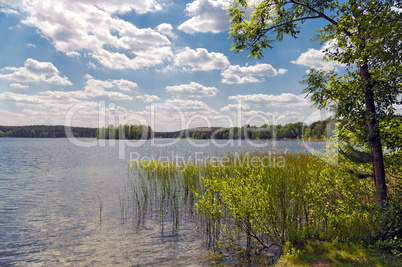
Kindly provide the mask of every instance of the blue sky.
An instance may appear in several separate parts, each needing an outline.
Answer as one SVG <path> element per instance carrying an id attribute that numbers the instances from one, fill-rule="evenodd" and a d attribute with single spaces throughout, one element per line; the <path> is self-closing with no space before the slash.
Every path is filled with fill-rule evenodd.
<path id="1" fill-rule="evenodd" d="M 302 93 L 304 87 L 298 83 L 311 67 L 324 69 L 343 68 L 334 63 L 321 61 L 323 45 L 309 40 L 324 21 L 310 21 L 302 25 L 303 31 L 297 40 L 287 38 L 272 49 L 266 50 L 262 59 L 247 58 L 247 52 L 236 54 L 230 50 L 231 42 L 228 32 L 229 23 L 225 11 L 230 1 L 220 0 L 173 1 L 165 0 L 0 0 L 0 115 L 0 125 L 31 125 L 36 124 L 59 125 L 70 123 L 75 126 L 97 127 L 114 123 L 149 123 L 156 131 L 169 131 L 200 126 L 235 126 L 242 124 L 260 125 L 264 123 L 278 124 L 319 119 L 308 101 Z M 239 113 L 239 102 L 242 108 Z"/>

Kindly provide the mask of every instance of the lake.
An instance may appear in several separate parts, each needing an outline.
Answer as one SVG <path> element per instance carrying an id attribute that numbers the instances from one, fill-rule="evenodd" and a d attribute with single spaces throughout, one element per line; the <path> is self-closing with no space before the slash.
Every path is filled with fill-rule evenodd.
<path id="1" fill-rule="evenodd" d="M 251 152 L 257 150 L 285 151 L 289 152 L 306 151 L 305 145 L 297 141 L 261 141 L 166 139 L 147 140 L 141 143 L 110 140 L 76 139 L 72 142 L 68 139 L 34 139 L 0 138 L 0 266 L 82 266 L 127 265 L 150 266 L 156 265 L 171 266 L 196 266 L 212 264 L 219 262 L 230 264 L 235 262 L 223 258 L 219 261 L 213 251 L 209 249 L 191 219 L 181 224 L 177 231 L 163 230 L 158 222 L 150 216 L 140 227 L 133 216 L 122 218 L 121 205 L 126 196 L 126 189 L 129 172 L 127 168 L 128 160 L 154 159 L 184 161 L 200 161 L 207 160 L 214 156 L 223 156 L 229 153 Z M 325 144 L 321 142 L 309 142 L 310 149 L 323 150 Z"/>

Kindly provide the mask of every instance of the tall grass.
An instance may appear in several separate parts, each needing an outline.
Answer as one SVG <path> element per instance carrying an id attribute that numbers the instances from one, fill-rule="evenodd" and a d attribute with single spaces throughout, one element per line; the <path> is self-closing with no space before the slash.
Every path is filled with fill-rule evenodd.
<path id="1" fill-rule="evenodd" d="M 129 169 L 131 173 L 130 184 L 134 202 L 134 212 L 139 224 L 143 223 L 146 217 L 156 213 L 162 229 L 178 230 L 182 221 L 190 221 L 196 223 L 208 244 L 217 249 L 241 248 L 245 251 L 270 255 L 275 258 L 283 252 L 286 242 L 290 242 L 297 246 L 308 239 L 333 240 L 349 242 L 367 243 L 375 227 L 374 223 L 377 215 L 374 188 L 370 179 L 360 179 L 353 175 L 342 162 L 336 166 L 332 165 L 309 154 L 300 153 L 294 154 L 263 152 L 232 154 L 213 161 L 180 163 L 151 160 L 129 162 Z"/>

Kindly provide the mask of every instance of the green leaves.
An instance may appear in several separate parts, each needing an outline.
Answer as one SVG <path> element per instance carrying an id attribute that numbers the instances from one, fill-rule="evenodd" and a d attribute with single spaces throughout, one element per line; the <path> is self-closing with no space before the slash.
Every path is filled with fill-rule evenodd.
<path id="1" fill-rule="evenodd" d="M 323 42 L 329 42 L 333 47 L 325 51 L 325 58 L 349 66 L 343 75 L 337 75 L 334 71 L 328 72 L 312 70 L 302 83 L 306 85 L 305 92 L 319 109 L 332 109 L 336 117 L 348 121 L 340 131 L 339 135 L 342 141 L 360 145 L 366 148 L 372 148 L 373 164 L 373 169 L 378 190 L 378 204 L 381 208 L 387 197 L 383 153 L 383 143 L 389 149 L 394 150 L 401 147 L 402 141 L 393 129 L 401 129 L 393 124 L 401 121 L 393 121 L 394 111 L 393 105 L 398 104 L 402 91 L 402 12 L 395 7 L 402 7 L 401 1 L 387 0 L 341 1 L 317 1 L 293 0 L 287 1 L 268 0 L 260 1 L 253 11 L 250 20 L 246 20 L 243 13 L 239 12 L 239 5 L 247 9 L 247 1 L 237 1 L 232 5 L 230 34 L 233 39 L 232 49 L 238 52 L 248 49 L 251 56 L 260 58 L 264 49 L 272 46 L 272 41 L 282 41 L 286 34 L 296 39 L 302 23 L 310 19 L 322 19 L 328 22 L 326 26 L 318 30 L 318 38 Z"/>

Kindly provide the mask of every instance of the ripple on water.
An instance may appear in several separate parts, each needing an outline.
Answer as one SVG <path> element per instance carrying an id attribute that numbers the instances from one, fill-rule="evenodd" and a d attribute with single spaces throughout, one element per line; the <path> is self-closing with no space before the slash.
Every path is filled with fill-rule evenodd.
<path id="1" fill-rule="evenodd" d="M 127 182 L 127 171 L 126 164 L 130 157 L 130 152 L 138 153 L 139 157 L 181 156 L 194 158 L 193 147 L 184 139 L 168 147 L 150 147 L 151 142 L 147 142 L 140 147 L 132 148 L 126 147 L 125 159 L 119 159 L 119 145 L 88 148 L 75 146 L 66 139 L 9 139 L 0 139 L 0 266 L 93 266 L 116 265 L 127 266 L 131 265 L 150 266 L 191 266 L 208 265 L 211 253 L 205 245 L 203 240 L 191 222 L 180 224 L 178 231 L 172 232 L 167 226 L 162 233 L 161 226 L 154 217 L 152 221 L 149 217 L 140 228 L 132 211 L 128 210 L 129 218 L 122 224 L 119 198 L 122 188 Z M 213 147 L 199 148 L 203 156 L 247 150 L 253 151 L 254 147 L 245 142 L 236 142 L 234 147 Z M 170 140 L 154 140 L 154 143 L 167 142 Z M 278 148 L 290 142 L 279 143 Z M 196 143 L 211 141 L 192 140 Z"/>

